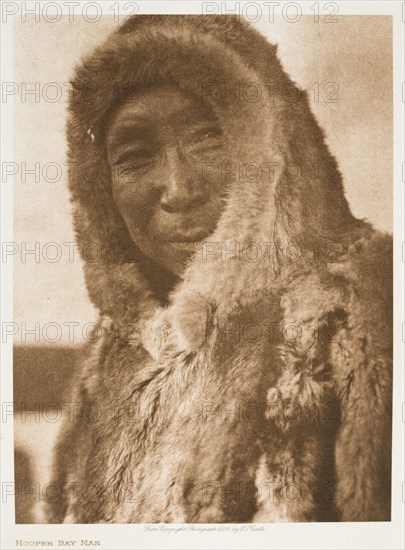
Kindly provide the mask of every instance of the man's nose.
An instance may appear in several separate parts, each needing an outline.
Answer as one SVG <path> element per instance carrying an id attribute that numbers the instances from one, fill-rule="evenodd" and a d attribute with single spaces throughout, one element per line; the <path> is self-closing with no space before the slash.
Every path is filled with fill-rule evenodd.
<path id="1" fill-rule="evenodd" d="M 194 165 L 180 149 L 174 147 L 167 150 L 163 176 L 164 180 L 163 191 L 161 197 L 161 206 L 164 211 L 171 213 L 188 211 L 205 203 L 208 199 L 207 194 L 200 180 L 198 172 L 198 167 Z"/>

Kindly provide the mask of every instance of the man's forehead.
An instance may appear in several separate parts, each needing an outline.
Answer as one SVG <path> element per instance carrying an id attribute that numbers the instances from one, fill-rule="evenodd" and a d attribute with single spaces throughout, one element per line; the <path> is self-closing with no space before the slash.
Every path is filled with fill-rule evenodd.
<path id="1" fill-rule="evenodd" d="M 149 89 L 129 96 L 116 111 L 113 117 L 112 123 L 119 122 L 123 127 L 131 123 L 135 120 L 141 124 L 147 124 L 154 121 L 159 122 L 171 121 L 176 122 L 184 122 L 193 117 L 204 117 L 215 118 L 212 107 L 202 100 L 194 95 L 179 88 L 170 86 Z"/>

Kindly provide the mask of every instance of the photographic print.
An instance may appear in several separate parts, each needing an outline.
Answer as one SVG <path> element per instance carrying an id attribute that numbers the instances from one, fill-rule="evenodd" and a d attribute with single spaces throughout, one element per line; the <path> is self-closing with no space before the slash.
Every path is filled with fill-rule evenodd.
<path id="1" fill-rule="evenodd" d="M 403 78 L 403 24 L 400 4 L 347 2 L 192 2 L 87 2 L 3 2 L 2 10 L 3 44 L 2 121 L 2 442 L 2 534 L 7 547 L 194 548 L 403 548 L 403 341 L 403 267 L 400 248 L 403 241 L 403 104 L 400 97 Z"/>

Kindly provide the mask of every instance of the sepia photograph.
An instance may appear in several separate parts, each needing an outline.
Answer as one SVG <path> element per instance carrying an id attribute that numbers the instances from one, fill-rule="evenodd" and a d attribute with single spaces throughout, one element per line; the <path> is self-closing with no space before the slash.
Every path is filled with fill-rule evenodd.
<path id="1" fill-rule="evenodd" d="M 2 92 L 2 428 L 3 432 L 2 521 L 8 547 L 184 548 L 402 548 L 404 519 L 403 352 L 403 266 L 400 248 L 404 241 L 402 164 L 403 122 L 401 46 L 403 23 L 395 2 L 375 2 L 375 11 L 361 2 L 241 2 L 163 3 L 155 2 L 3 2 L 2 24 L 9 51 L 3 49 Z"/>

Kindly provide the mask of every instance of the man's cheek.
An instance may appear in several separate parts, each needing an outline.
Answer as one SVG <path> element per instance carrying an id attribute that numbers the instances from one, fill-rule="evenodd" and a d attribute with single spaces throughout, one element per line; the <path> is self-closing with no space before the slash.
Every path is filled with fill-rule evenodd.
<path id="1" fill-rule="evenodd" d="M 154 208 L 154 200 L 153 193 L 150 192 L 145 188 L 134 181 L 134 178 L 128 178 L 124 181 L 121 181 L 119 186 L 116 184 L 113 194 L 116 205 L 128 226 L 144 226 L 151 216 Z"/>
<path id="2" fill-rule="evenodd" d="M 237 178 L 238 164 L 227 149 L 215 152 L 209 157 L 203 158 L 197 168 L 200 179 L 205 188 L 212 193 L 216 193 L 220 194 L 224 191 L 224 186 L 234 183 Z"/>

